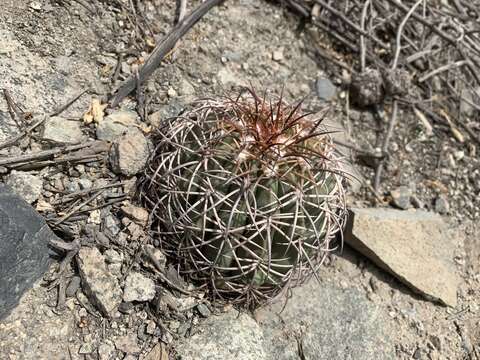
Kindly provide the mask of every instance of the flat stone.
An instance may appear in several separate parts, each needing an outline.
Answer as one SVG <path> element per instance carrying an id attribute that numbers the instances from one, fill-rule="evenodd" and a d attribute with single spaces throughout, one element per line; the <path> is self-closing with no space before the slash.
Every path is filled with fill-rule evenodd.
<path id="1" fill-rule="evenodd" d="M 315 87 L 317 95 L 321 100 L 328 101 L 332 100 L 335 97 L 336 93 L 336 88 L 329 79 L 323 78 L 318 78 L 315 84 Z"/>
<path id="2" fill-rule="evenodd" d="M 139 302 L 152 300 L 155 296 L 156 292 L 155 288 L 155 284 L 153 280 L 137 272 L 132 272 L 125 278 L 125 284 L 123 296 L 123 300 L 126 302 L 139 301 Z"/>
<path id="3" fill-rule="evenodd" d="M 102 140 L 108 141 L 112 142 L 124 135 L 131 128 L 135 127 L 137 120 L 138 116 L 136 112 L 132 111 L 118 111 L 111 114 L 106 117 L 97 125 L 96 132 L 97 139 Z"/>
<path id="4" fill-rule="evenodd" d="M 82 287 L 92 303 L 106 316 L 111 316 L 121 302 L 122 292 L 116 278 L 108 270 L 104 258 L 97 248 L 92 248 L 84 247 L 79 250 L 77 257 L 77 262 L 80 275 L 82 279 Z"/>
<path id="5" fill-rule="evenodd" d="M 176 346 L 177 354 L 184 360 L 260 360 L 269 359 L 266 347 L 266 341 L 261 328 L 249 315 L 232 310 L 220 316 L 208 318 L 202 325 L 201 330 L 191 337 L 186 339 L 182 339 Z"/>
<path id="6" fill-rule="evenodd" d="M 13 170 L 6 178 L 5 181 L 6 185 L 10 186 L 14 192 L 21 196 L 24 200 L 31 204 L 36 201 L 39 197 L 41 193 L 43 186 L 43 180 L 38 176 L 30 173 Z"/>
<path id="7" fill-rule="evenodd" d="M 24 292 L 31 288 L 34 283 L 43 276 L 49 265 L 50 252 L 48 246 L 50 240 L 57 239 L 44 220 L 29 204 L 5 185 L 0 184 L 0 319 L 4 318 L 16 305 Z"/>
<path id="8" fill-rule="evenodd" d="M 366 360 L 375 359 L 394 359 L 394 345 L 389 338 L 390 326 L 389 320 L 384 313 L 367 299 L 362 291 L 352 288 L 343 289 L 329 283 L 319 283 L 314 278 L 305 285 L 294 289 L 292 298 L 288 300 L 284 310 L 284 299 L 280 299 L 272 306 L 259 310 L 256 318 L 263 330 L 267 341 L 268 359 L 275 360 L 298 359 L 298 344 L 295 336 L 285 337 L 284 334 L 296 334 L 301 342 L 305 359 L 325 360 L 336 359 Z"/>
<path id="9" fill-rule="evenodd" d="M 86 139 L 81 129 L 81 123 L 77 121 L 72 121 L 61 117 L 56 116 L 50 118 L 45 122 L 42 134 L 42 139 L 46 141 L 55 145 L 76 144 L 80 143 Z"/>
<path id="10" fill-rule="evenodd" d="M 344 236 L 346 242 L 380 267 L 389 272 L 413 290 L 423 295 L 428 299 L 440 302 L 450 306 L 455 306 L 457 302 L 457 288 L 459 281 L 452 260 L 453 256 L 452 252 L 455 246 L 452 240 L 452 235 L 448 230 L 448 224 L 438 215 L 423 211 L 404 211 L 389 209 L 351 209 L 350 217 Z"/>
<path id="11" fill-rule="evenodd" d="M 109 158 L 112 169 L 115 173 L 127 176 L 133 176 L 135 175 L 144 169 L 150 153 L 150 146 L 148 141 L 140 131 L 133 131 L 127 133 L 115 142 L 111 148 L 109 155 Z"/>

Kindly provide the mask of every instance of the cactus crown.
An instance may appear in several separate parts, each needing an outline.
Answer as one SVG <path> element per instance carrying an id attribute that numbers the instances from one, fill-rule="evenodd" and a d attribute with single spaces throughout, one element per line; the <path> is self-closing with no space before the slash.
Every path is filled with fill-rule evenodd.
<path id="1" fill-rule="evenodd" d="M 342 227 L 345 219 L 345 206 L 342 173 L 338 170 L 339 160 L 327 128 L 322 124 L 322 120 L 328 113 L 328 108 L 321 110 L 319 118 L 302 113 L 300 105 L 290 106 L 280 97 L 273 100 L 258 96 L 252 89 L 233 98 L 210 99 L 199 101 L 194 108 L 175 118 L 168 119 L 153 137 L 155 148 L 142 182 L 142 197 L 155 218 L 154 231 L 162 239 L 161 244 L 170 256 L 178 260 L 182 272 L 209 289 L 213 295 L 243 305 L 254 307 L 277 295 L 282 290 L 295 285 L 312 275 L 330 249 L 330 241 Z"/>

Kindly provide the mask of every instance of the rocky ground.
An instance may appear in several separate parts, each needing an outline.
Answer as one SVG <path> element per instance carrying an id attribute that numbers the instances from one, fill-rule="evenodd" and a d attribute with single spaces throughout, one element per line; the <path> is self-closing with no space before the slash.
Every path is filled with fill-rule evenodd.
<path id="1" fill-rule="evenodd" d="M 211 302 L 177 277 L 158 248 L 158 239 L 150 238 L 147 227 L 148 214 L 135 202 L 134 185 L 152 147 L 148 136 L 163 118 L 174 115 L 196 97 L 217 94 L 248 84 L 278 92 L 284 87 L 288 100 L 305 98 L 305 109 L 315 112 L 325 100 L 334 102 L 340 115 L 337 122 L 346 129 L 348 142 L 369 153 L 376 153 L 379 121 L 372 112 L 349 107 L 347 86 L 322 63 L 308 54 L 311 36 L 294 15 L 271 2 L 252 0 L 231 0 L 211 11 L 181 42 L 145 86 L 145 114 L 136 111 L 136 98 L 126 99 L 119 108 L 106 109 L 103 119 L 94 111 L 102 108 L 108 94 L 144 60 L 156 39 L 165 35 L 175 20 L 176 1 L 146 0 L 133 14 L 129 1 L 50 1 L 4 0 L 0 20 L 0 83 L 19 107 L 27 127 L 42 121 L 30 135 L 0 150 L 0 177 L 39 211 L 60 238 L 73 242 L 79 247 L 64 253 L 75 257 L 64 269 L 55 262 L 46 276 L 23 297 L 18 307 L 0 323 L 0 354 L 7 359 L 337 359 L 480 359 L 480 252 L 478 221 L 479 214 L 480 168 L 475 143 L 443 128 L 426 129 L 407 109 L 401 109 L 400 121 L 390 144 L 390 157 L 378 195 L 372 193 L 373 172 L 364 153 L 352 154 L 360 182 L 350 184 L 349 205 L 356 208 L 375 206 L 400 209 L 409 214 L 425 209 L 443 215 L 442 223 L 448 231 L 432 234 L 415 214 L 417 242 L 392 255 L 375 244 L 375 237 L 407 233 L 400 223 L 383 222 L 382 234 L 368 232 L 369 226 L 361 225 L 352 234 L 364 243 L 362 248 L 350 242 L 333 254 L 319 271 L 320 284 L 314 281 L 294 290 L 285 308 L 282 300 L 251 315 Z M 11 118 L 6 101 L 0 101 L 0 145 L 23 130 Z M 430 287 L 422 279 L 436 276 L 415 269 L 428 269 L 429 264 L 447 264 L 447 276 Z M 87 91 L 64 111 L 51 117 L 55 110 L 83 91 Z M 38 155 L 53 149 L 62 149 L 53 157 Z M 473 109 L 466 107 L 464 116 L 478 116 Z M 36 154 L 34 160 L 20 157 L 25 154 Z M 434 297 L 428 301 L 418 291 Z"/>

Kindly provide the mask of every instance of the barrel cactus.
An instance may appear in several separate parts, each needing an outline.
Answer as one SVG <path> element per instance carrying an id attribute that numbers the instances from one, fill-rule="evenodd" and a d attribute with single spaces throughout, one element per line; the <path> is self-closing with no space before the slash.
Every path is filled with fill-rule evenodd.
<path id="1" fill-rule="evenodd" d="M 234 98 L 226 97 L 198 101 L 190 109 L 177 117 L 167 119 L 152 137 L 155 148 L 141 182 L 141 195 L 153 218 L 153 230 L 167 254 L 177 261 L 180 272 L 209 290 L 212 296 L 250 307 L 256 307 L 284 290 L 296 285 L 314 274 L 332 246 L 331 241 L 342 228 L 345 220 L 344 174 L 339 170 L 341 158 L 337 153 L 328 128 L 321 122 L 330 114 L 327 106 L 315 116 L 303 113 L 300 105 L 289 105 L 280 97 L 259 96 L 251 89 L 247 89 Z"/>

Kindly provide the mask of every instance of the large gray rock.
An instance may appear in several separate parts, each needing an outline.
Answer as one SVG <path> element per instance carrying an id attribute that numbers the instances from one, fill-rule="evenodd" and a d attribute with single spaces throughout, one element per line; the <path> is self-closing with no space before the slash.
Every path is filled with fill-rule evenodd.
<path id="1" fill-rule="evenodd" d="M 388 209 L 352 209 L 344 237 L 346 242 L 367 257 L 378 266 L 388 271 L 413 290 L 422 294 L 429 299 L 436 300 L 451 306 L 455 306 L 457 301 L 457 289 L 459 282 L 452 259 L 455 245 L 452 240 L 452 235 L 449 231 L 447 223 L 438 215 L 422 211 L 404 211 Z"/>
<path id="2" fill-rule="evenodd" d="M 389 332 L 388 321 L 375 305 L 368 301 L 360 291 L 355 289 L 342 290 L 327 283 L 319 284 L 314 280 L 304 286 L 294 289 L 292 297 L 282 311 L 284 302 L 280 301 L 272 306 L 260 310 L 256 315 L 257 322 L 246 314 L 240 314 L 233 310 L 218 317 L 211 317 L 202 324 L 199 332 L 190 338 L 184 340 L 175 348 L 183 360 L 205 360 L 209 359 L 236 360 L 240 359 L 271 360 L 284 360 L 299 359 L 299 342 L 303 350 L 304 358 L 319 360 L 342 359 L 369 360 L 374 358 L 393 359 L 394 346 L 389 341 L 388 332 Z"/>
<path id="3" fill-rule="evenodd" d="M 50 252 L 48 246 L 49 241 L 56 238 L 41 216 L 26 202 L 5 185 L 0 184 L 0 318 L 4 317 L 16 305 L 22 294 L 32 286 L 34 282 L 42 277 L 49 265 Z"/>

